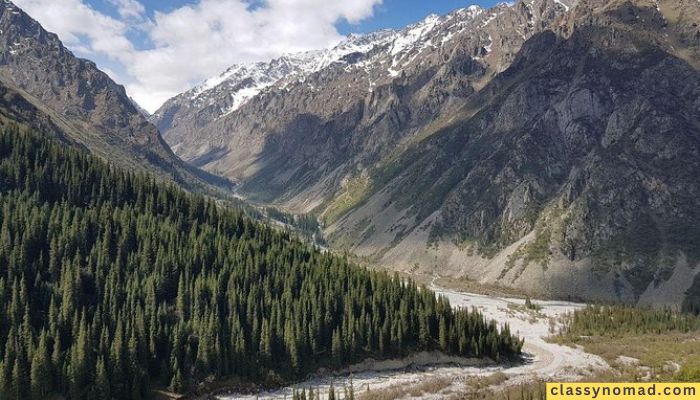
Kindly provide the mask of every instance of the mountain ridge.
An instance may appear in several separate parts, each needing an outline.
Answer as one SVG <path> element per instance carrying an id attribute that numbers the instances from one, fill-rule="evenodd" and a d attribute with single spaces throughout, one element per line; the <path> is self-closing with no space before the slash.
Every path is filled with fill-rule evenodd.
<path id="1" fill-rule="evenodd" d="M 532 293 L 591 299 L 679 305 L 692 296 L 691 283 L 698 272 L 693 194 L 700 186 L 692 171 L 697 171 L 697 89 L 700 41 L 700 3 L 695 1 L 611 0 L 550 1 L 530 0 L 486 10 L 472 19 L 445 16 L 413 47 L 396 58 L 390 45 L 375 47 L 375 51 L 328 67 L 281 91 L 265 90 L 231 114 L 192 131 L 164 132 L 165 139 L 177 141 L 178 153 L 191 162 L 240 181 L 239 193 L 255 202 L 276 204 L 292 211 L 318 214 L 332 247 L 353 252 L 370 262 L 407 272 L 439 275 L 528 288 Z M 388 68 L 403 57 L 408 61 L 397 76 Z M 450 35 L 453 22 L 463 23 L 466 28 Z M 679 76 L 689 83 L 683 87 L 672 83 Z"/>
<path id="2" fill-rule="evenodd" d="M 358 55 L 344 64 L 333 65 L 316 73 L 312 79 L 315 83 L 301 82 L 286 86 L 284 91 L 263 92 L 241 108 L 254 110 L 244 111 L 240 110 L 223 119 L 208 119 L 204 112 L 204 124 L 198 123 L 202 115 L 190 116 L 193 124 L 184 124 L 183 129 L 172 129 L 157 123 L 162 130 L 165 138 L 178 154 L 196 165 L 212 164 L 210 169 L 223 173 L 232 178 L 244 180 L 246 176 L 245 166 L 254 167 L 255 159 L 246 157 L 247 153 L 260 151 L 263 144 L 255 131 L 267 132 L 279 129 L 290 123 L 289 118 L 301 114 L 319 115 L 322 120 L 332 119 L 335 114 L 351 112 L 347 104 L 339 103 L 340 98 L 348 97 L 353 102 L 362 101 L 365 94 L 380 91 L 382 107 L 393 107 L 397 93 L 391 93 L 390 83 L 401 80 L 400 76 L 393 76 L 383 64 L 405 61 L 404 68 L 419 68 L 410 62 L 416 53 L 425 52 L 433 55 L 431 65 L 437 68 L 440 61 L 438 53 L 444 46 L 442 40 L 447 37 L 452 41 L 461 36 L 469 36 L 471 49 L 465 54 L 458 54 L 462 59 L 477 53 L 488 53 L 487 49 L 494 44 L 489 38 L 489 30 L 498 39 L 501 22 L 497 16 L 504 13 L 517 14 L 523 32 L 512 33 L 511 37 L 502 38 L 507 46 L 518 46 L 522 33 L 540 29 L 535 26 L 543 15 L 563 7 L 558 3 L 547 1 L 539 9 L 525 10 L 518 9 L 513 13 L 509 13 L 515 8 L 501 5 L 487 12 L 475 12 L 479 9 L 463 9 L 440 18 L 443 23 L 437 25 L 438 31 L 429 29 L 422 41 L 418 41 L 418 46 L 408 47 L 404 53 L 393 48 L 394 41 L 373 47 L 373 52 Z M 402 30 L 404 39 L 436 22 L 434 16 L 425 21 Z M 254 134 L 246 143 L 225 143 L 229 131 L 240 131 L 239 135 Z M 456 82 L 451 91 L 459 96 L 473 90 L 468 82 Z M 219 169 L 214 163 L 226 163 L 225 157 L 237 158 L 236 172 L 227 171 L 229 164 Z M 337 85 L 316 96 L 316 90 L 334 80 L 337 75 L 346 80 L 342 84 L 337 80 L 331 84 Z M 502 70 L 511 54 L 498 54 L 506 61 L 494 59 L 494 70 Z M 278 112 L 265 119 L 263 114 L 269 111 L 270 104 L 276 106 L 284 116 Z M 483 68 L 464 59 L 465 65 L 455 65 L 454 68 Z M 239 155 L 230 153 L 246 147 L 251 151 Z M 367 82 L 367 91 L 359 91 L 358 82 Z M 248 114 L 262 117 L 263 121 L 247 120 Z M 397 114 L 395 119 L 400 120 L 405 110 L 391 110 Z M 471 35 L 470 28 L 480 29 L 479 35 Z M 207 131 L 206 137 L 197 137 L 200 131 Z M 363 62 L 372 57 L 376 58 L 373 63 Z M 364 70 L 367 65 L 375 67 L 370 71 Z M 296 93 L 299 98 L 295 100 L 291 99 Z M 433 90 L 444 91 L 441 86 Z M 329 104 L 320 104 L 327 99 Z M 275 96 L 290 100 L 279 100 Z M 401 39 L 401 43 L 409 41 Z"/>

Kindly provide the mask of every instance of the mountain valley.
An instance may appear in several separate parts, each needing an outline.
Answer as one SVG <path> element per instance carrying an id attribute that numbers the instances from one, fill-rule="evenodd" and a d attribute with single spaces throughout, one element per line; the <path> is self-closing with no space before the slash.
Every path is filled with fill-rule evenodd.
<path id="1" fill-rule="evenodd" d="M 400 31 L 382 31 L 364 36 L 352 36 L 331 50 L 284 57 L 267 65 L 241 66 L 166 103 L 152 118 L 169 144 L 188 162 L 239 182 L 238 194 L 253 202 L 317 216 L 332 247 L 353 252 L 367 262 L 403 272 L 454 277 L 484 283 L 527 288 L 533 294 L 567 298 L 690 306 L 700 283 L 690 285 L 698 271 L 700 235 L 696 202 L 698 186 L 698 115 L 700 48 L 700 4 L 695 1 L 574 1 L 528 0 L 487 10 L 474 6 L 440 17 L 434 16 Z"/>
<path id="2" fill-rule="evenodd" d="M 115 83 L 97 52 L 93 61 L 74 56 L 87 53 L 55 35 L 9 0 L 0 0 L 0 400 L 192 400 L 199 399 L 386 400 L 545 399 L 544 382 L 700 382 L 700 0 L 520 0 L 488 8 L 473 5 L 403 27 L 349 35 L 329 48 L 282 55 L 271 60 L 235 65 L 186 91 L 165 102 L 155 113 L 131 80 Z M 108 5 L 134 51 L 132 59 L 175 49 L 156 32 L 166 16 L 187 16 L 174 26 L 185 40 L 212 29 L 227 36 L 221 17 L 242 23 L 247 14 L 226 2 L 215 2 L 217 16 L 201 26 L 194 23 L 212 2 L 196 0 L 173 11 L 137 0 Z M 157 72 L 176 83 L 180 67 L 202 68 L 189 57 Z M 275 3 L 240 1 L 265 24 Z M 76 4 L 99 16 L 106 4 L 78 0 Z M 80 15 L 61 2 L 61 18 Z"/>

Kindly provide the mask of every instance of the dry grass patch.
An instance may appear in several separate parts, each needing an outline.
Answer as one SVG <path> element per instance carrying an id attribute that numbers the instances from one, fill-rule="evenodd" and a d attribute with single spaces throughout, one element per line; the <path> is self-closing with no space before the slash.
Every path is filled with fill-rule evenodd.
<path id="1" fill-rule="evenodd" d="M 684 333 L 652 334 L 614 338 L 597 336 L 593 337 L 584 337 L 577 340 L 571 341 L 558 337 L 554 340 L 562 344 L 582 346 L 586 352 L 598 355 L 604 359 L 612 366 L 623 373 L 629 373 L 630 369 L 637 370 L 640 368 L 632 368 L 619 362 L 620 357 L 631 357 L 639 360 L 639 366 L 650 369 L 652 379 L 672 379 L 678 371 L 673 368 L 674 365 L 684 366 L 692 363 L 700 359 L 700 339 L 696 332 L 691 333 Z"/>
<path id="2" fill-rule="evenodd" d="M 544 400 L 546 397 L 546 389 L 544 381 L 539 381 L 516 386 L 508 386 L 501 388 L 485 388 L 477 390 L 473 390 L 462 393 L 453 394 L 446 398 L 449 400 Z"/>
<path id="3" fill-rule="evenodd" d="M 629 337 L 612 338 L 608 337 L 592 337 L 582 338 L 572 343 L 583 346 L 586 352 L 599 355 L 610 363 L 614 363 L 621 356 L 636 358 L 640 360 L 640 364 L 652 367 L 659 367 L 671 362 L 682 364 L 693 359 L 697 360 L 700 356 L 700 340 L 696 332 L 685 334 L 664 334 L 658 335 L 652 334 Z"/>
<path id="4" fill-rule="evenodd" d="M 478 390 L 491 387 L 500 385 L 510 378 L 504 373 L 499 371 L 487 376 L 470 376 L 465 379 L 465 385 L 470 389 L 474 390 Z"/>
<path id="5" fill-rule="evenodd" d="M 370 390 L 357 394 L 358 400 L 394 400 L 407 397 L 418 398 L 426 394 L 436 394 L 441 392 L 452 384 L 454 380 L 447 378 L 433 378 L 414 385 L 404 385 L 398 384 L 384 389 Z"/>

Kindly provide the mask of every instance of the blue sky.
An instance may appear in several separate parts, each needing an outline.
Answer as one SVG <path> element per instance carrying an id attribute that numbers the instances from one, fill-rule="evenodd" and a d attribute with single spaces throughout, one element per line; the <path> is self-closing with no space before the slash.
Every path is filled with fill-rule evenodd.
<path id="1" fill-rule="evenodd" d="M 375 6 L 375 14 L 359 23 L 350 24 L 341 20 L 337 25 L 340 32 L 344 34 L 351 33 L 362 33 L 387 28 L 399 28 L 420 20 L 431 13 L 440 14 L 446 14 L 453 10 L 475 4 L 486 8 L 494 6 L 500 1 L 492 0 L 475 0 L 471 1 L 459 0 L 384 0 L 382 4 Z M 197 1 L 187 0 L 171 0 L 167 1 L 157 0 L 147 0 L 141 2 L 151 17 L 155 11 L 168 12 L 189 4 L 193 4 Z M 106 0 L 89 0 L 88 3 L 101 12 L 117 17 L 118 13 L 113 4 Z"/>
<path id="2" fill-rule="evenodd" d="M 421 20 L 431 13 L 445 14 L 453 10 L 475 4 L 487 8 L 497 4 L 493 0 L 203 0 L 14 0 L 16 4 L 36 19 L 48 30 L 57 33 L 67 47 L 79 56 L 93 60 L 116 81 L 124 85 L 129 93 L 140 105 L 152 112 L 164 101 L 225 70 L 233 64 L 268 60 L 286 53 L 325 48 L 336 43 L 349 33 L 362 33 L 385 28 L 399 28 Z"/>
<path id="3" fill-rule="evenodd" d="M 337 24 L 340 32 L 344 34 L 351 33 L 364 33 L 386 28 L 400 28 L 423 19 L 428 15 L 432 13 L 441 15 L 446 14 L 456 9 L 466 7 L 470 5 L 476 4 L 488 9 L 505 0 L 491 0 L 460 1 L 456 0 L 385 0 L 383 4 L 375 7 L 375 12 L 373 16 L 359 23 L 351 24 L 342 21 Z"/>
<path id="4" fill-rule="evenodd" d="M 365 33 L 387 28 L 398 29 L 407 25 L 421 20 L 432 13 L 441 15 L 446 14 L 456 9 L 476 4 L 486 8 L 495 6 L 499 1 L 493 0 L 385 0 L 379 5 L 375 6 L 373 15 L 358 22 L 350 23 L 341 18 L 335 25 L 340 33 L 344 35 L 352 33 Z M 187 0 L 172 0 L 168 1 L 154 0 L 141 1 L 148 15 L 152 18 L 156 11 L 167 13 L 184 6 L 197 3 L 197 1 Z M 114 17 L 119 17 L 117 10 L 111 2 L 106 0 L 89 0 L 88 3 L 98 10 Z M 132 32 L 131 37 L 138 46 L 144 48 L 150 45 L 147 35 L 139 35 Z"/>

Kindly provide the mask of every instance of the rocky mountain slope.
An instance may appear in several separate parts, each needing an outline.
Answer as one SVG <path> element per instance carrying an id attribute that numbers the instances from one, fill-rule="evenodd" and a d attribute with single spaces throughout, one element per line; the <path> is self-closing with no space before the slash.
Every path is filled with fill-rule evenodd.
<path id="1" fill-rule="evenodd" d="M 472 7 L 441 17 L 433 17 L 399 32 L 382 32 L 370 47 L 344 56 L 321 69 L 269 85 L 235 109 L 217 115 L 196 111 L 190 114 L 175 111 L 157 121 L 167 139 L 185 159 L 241 181 L 241 193 L 254 201 L 276 204 L 298 212 L 313 212 L 320 216 L 331 243 L 380 264 L 404 271 L 455 277 L 524 288 L 536 294 L 670 304 L 697 301 L 700 282 L 690 285 L 700 269 L 700 216 L 697 211 L 700 188 L 700 3 L 696 0 L 527 0 L 486 10 Z"/>
<path id="2" fill-rule="evenodd" d="M 222 96 L 237 97 L 241 91 L 227 89 L 231 82 L 236 89 L 238 80 L 227 80 L 208 90 L 195 89 L 196 98 L 186 106 L 176 105 L 193 94 L 186 94 L 166 103 L 153 119 L 172 148 L 187 161 L 241 181 L 245 186 L 240 190 L 257 201 L 283 203 L 297 211 L 308 211 L 331 199 L 348 178 L 356 175 L 395 149 L 396 144 L 429 126 L 438 125 L 438 115 L 460 106 L 464 99 L 509 65 L 518 49 L 526 39 L 560 18 L 569 7 L 565 2 L 546 0 L 530 4 L 522 3 L 515 7 L 503 5 L 491 10 L 469 7 L 443 17 L 433 16 L 401 31 L 382 31 L 367 36 L 351 37 L 334 49 L 322 52 L 308 64 L 328 65 L 320 69 L 308 68 L 302 74 L 274 83 L 231 112 L 218 104 L 226 104 Z"/>
<path id="3" fill-rule="evenodd" d="M 475 6 L 456 11 L 444 17 L 430 16 L 424 21 L 400 31 L 382 31 L 364 36 L 353 36 L 333 49 L 284 57 L 269 64 L 231 68 L 227 73 L 171 100 L 155 113 L 153 119 L 170 145 L 186 160 L 240 180 L 244 186 L 240 192 L 259 201 L 281 204 L 295 211 L 322 210 L 346 186 L 351 186 L 368 168 L 391 152 L 405 139 L 411 140 L 421 129 L 439 124 L 438 114 L 460 107 L 464 100 L 510 64 L 516 52 L 526 39 L 563 16 L 569 5 L 552 0 L 534 4 L 521 4 L 516 7 L 500 6 L 489 11 Z M 264 70 L 268 82 L 283 74 L 274 72 L 289 59 L 304 60 L 296 63 L 295 73 L 253 93 L 235 110 L 227 109 L 229 99 L 240 96 L 242 82 L 259 82 Z M 335 205 L 328 213 L 331 219 L 345 210 Z"/>
<path id="4" fill-rule="evenodd" d="M 121 165 L 153 173 L 192 188 L 209 189 L 211 183 L 223 187 L 228 185 L 224 180 L 187 165 L 175 156 L 161 137 L 156 128 L 141 115 L 127 95 L 123 87 L 116 84 L 92 62 L 77 58 L 64 47 L 57 36 L 44 30 L 41 25 L 8 0 L 1 0 L 0 5 L 0 91 L 3 95 L 0 113 L 5 123 L 12 122 L 41 130 L 63 138 L 67 142 L 83 147 L 104 158 Z"/>
<path id="5" fill-rule="evenodd" d="M 349 54 L 371 50 L 377 42 L 392 34 L 389 30 L 370 35 L 354 36 L 349 40 L 331 49 L 286 55 L 272 61 L 233 66 L 219 76 L 212 78 L 198 86 L 169 100 L 150 118 L 162 130 L 168 132 L 169 140 L 177 150 L 179 143 L 187 140 L 189 133 L 200 129 L 211 123 L 236 111 L 249 100 L 268 88 L 274 86 L 278 89 L 283 89 L 291 83 L 300 80 L 337 62 Z"/>

